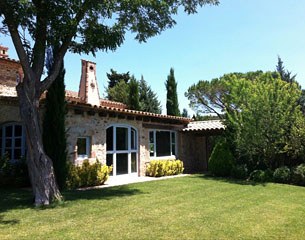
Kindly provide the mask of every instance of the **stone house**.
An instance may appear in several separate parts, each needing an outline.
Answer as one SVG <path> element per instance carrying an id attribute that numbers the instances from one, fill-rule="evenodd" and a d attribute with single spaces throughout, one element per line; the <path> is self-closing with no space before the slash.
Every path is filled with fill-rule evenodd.
<path id="1" fill-rule="evenodd" d="M 66 119 L 68 158 L 77 165 L 85 159 L 98 160 L 105 164 L 113 166 L 113 176 L 127 174 L 141 176 L 145 175 L 146 164 L 153 159 L 181 159 L 184 163 L 186 171 L 202 171 L 207 170 L 207 161 L 209 154 L 209 136 L 220 133 L 225 127 L 218 121 L 209 121 L 197 122 L 187 118 L 137 111 L 129 109 L 124 104 L 107 100 L 100 98 L 96 74 L 96 63 L 82 60 L 81 65 L 82 70 L 78 92 L 66 91 L 67 111 Z M 15 86 L 22 77 L 22 70 L 19 62 L 8 57 L 7 48 L 0 46 L 0 155 L 7 154 L 11 160 L 15 160 L 25 155 L 26 149 L 25 131 L 20 118 L 17 96 Z M 43 113 L 43 99 L 42 101 L 42 111 Z"/>

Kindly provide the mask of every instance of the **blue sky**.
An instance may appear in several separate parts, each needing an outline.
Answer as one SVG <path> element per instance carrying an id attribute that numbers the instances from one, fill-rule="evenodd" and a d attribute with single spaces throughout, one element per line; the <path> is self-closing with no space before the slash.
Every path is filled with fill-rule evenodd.
<path id="1" fill-rule="evenodd" d="M 134 40 L 132 35 L 127 35 L 124 44 L 114 52 L 98 52 L 96 58 L 86 55 L 67 54 L 65 59 L 66 75 L 66 89 L 77 91 L 79 84 L 81 64 L 80 59 L 86 59 L 97 63 L 97 75 L 101 96 L 103 96 L 107 81 L 106 73 L 112 68 L 119 72 L 130 72 L 139 80 L 142 74 L 146 80 L 157 94 L 163 106 L 163 113 L 165 113 L 166 92 L 164 83 L 172 66 L 175 71 L 175 76 L 178 83 L 178 94 L 180 109 L 188 108 L 188 100 L 183 96 L 188 87 L 202 79 L 207 80 L 232 72 L 243 72 L 259 70 L 267 71 L 275 69 L 278 54 L 283 59 L 286 69 L 297 75 L 297 79 L 304 89 L 305 87 L 305 0 L 220 0 L 221 4 L 217 6 L 207 6 L 199 10 L 198 14 L 189 16 L 183 13 L 176 16 L 177 25 L 173 28 L 167 30 L 160 35 L 150 39 L 145 43 L 140 44 Z M 16 58 L 10 39 L 1 37 L 0 43 L 10 47 L 10 58 Z"/>

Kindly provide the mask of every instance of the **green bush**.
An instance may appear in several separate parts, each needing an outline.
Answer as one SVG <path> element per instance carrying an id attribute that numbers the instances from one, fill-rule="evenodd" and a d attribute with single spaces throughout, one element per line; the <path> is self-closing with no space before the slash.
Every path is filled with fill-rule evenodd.
<path id="1" fill-rule="evenodd" d="M 293 169 L 292 176 L 292 182 L 297 185 L 304 186 L 305 186 L 305 164 L 301 164 L 299 165 L 295 168 Z"/>
<path id="2" fill-rule="evenodd" d="M 233 178 L 242 179 L 247 179 L 248 177 L 248 169 L 246 165 L 245 164 L 243 165 L 236 165 L 232 167 L 231 171 L 231 175 Z"/>
<path id="3" fill-rule="evenodd" d="M 249 179 L 250 180 L 257 182 L 267 182 L 271 181 L 273 176 L 273 172 L 269 169 L 265 170 L 266 171 L 262 170 L 255 170 L 250 174 Z"/>
<path id="4" fill-rule="evenodd" d="M 275 182 L 282 183 L 289 183 L 290 181 L 291 176 L 291 172 L 289 168 L 286 166 L 282 166 L 284 167 L 280 167 L 276 169 L 275 170 L 273 174 L 273 179 Z"/>
<path id="5" fill-rule="evenodd" d="M 183 163 L 181 160 L 153 160 L 147 164 L 146 171 L 146 175 L 152 177 L 170 176 L 173 175 L 181 174 L 183 171 L 184 170 Z"/>
<path id="6" fill-rule="evenodd" d="M 213 175 L 223 177 L 230 176 L 231 171 L 234 165 L 235 160 L 226 142 L 224 141 L 219 141 L 214 148 L 211 155 L 209 159 L 209 163 L 208 168 L 209 170 Z"/>
<path id="7" fill-rule="evenodd" d="M 28 170 L 25 158 L 22 157 L 21 159 L 14 161 L 8 160 L 10 159 L 6 156 L 2 156 L 4 157 L 0 157 L 0 186 L 3 187 L 26 187 L 30 186 L 30 181 L 28 173 Z"/>
<path id="8" fill-rule="evenodd" d="M 81 166 L 77 166 L 72 164 L 70 164 L 69 169 L 69 171 L 67 183 L 67 188 L 72 189 L 80 187 L 84 187 L 101 185 L 105 183 L 107 181 L 112 170 L 112 166 L 102 165 L 97 159 L 94 164 L 90 164 L 89 160 L 84 160 Z"/>

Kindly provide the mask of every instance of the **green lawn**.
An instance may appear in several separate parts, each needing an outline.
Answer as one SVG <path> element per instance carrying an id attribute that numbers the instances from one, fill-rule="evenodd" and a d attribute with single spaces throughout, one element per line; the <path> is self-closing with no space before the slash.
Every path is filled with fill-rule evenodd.
<path id="1" fill-rule="evenodd" d="M 129 185 L 125 186 L 94 190 L 68 192 L 64 193 L 66 201 L 61 204 L 43 209 L 33 208 L 31 204 L 31 193 L 26 190 L 0 190 L 0 239 L 140 239 L 305 239 L 305 188 L 280 184 L 252 185 L 245 182 L 240 182 L 209 178 L 201 175 L 194 175 L 185 177 Z"/>

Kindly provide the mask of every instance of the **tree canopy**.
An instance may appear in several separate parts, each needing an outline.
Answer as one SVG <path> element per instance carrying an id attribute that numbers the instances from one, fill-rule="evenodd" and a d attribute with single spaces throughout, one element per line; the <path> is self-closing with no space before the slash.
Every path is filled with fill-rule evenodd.
<path id="1" fill-rule="evenodd" d="M 217 114 L 220 118 L 224 120 L 227 126 L 227 133 L 226 137 L 229 138 L 238 160 L 246 162 L 250 167 L 254 168 L 260 166 L 268 167 L 273 169 L 284 164 L 291 165 L 298 161 L 302 161 L 305 151 L 305 120 L 298 102 L 301 95 L 301 91 L 297 82 L 284 82 L 279 74 L 272 72 L 264 73 L 258 70 L 257 72 L 239 73 L 227 74 L 211 81 L 200 81 L 189 88 L 186 95 L 189 99 L 191 104 L 197 111 L 206 112 Z"/>
<path id="2" fill-rule="evenodd" d="M 187 1 L 183 0 L 161 1 L 152 1 L 140 0 L 136 1 L 122 0 L 95 0 L 65 1 L 23 0 L 19 1 L 13 0 L 0 0 L 0 34 L 10 34 L 23 70 L 24 76 L 16 88 L 19 99 L 20 113 L 25 126 L 28 143 L 27 159 L 36 205 L 47 205 L 54 199 L 60 199 L 61 195 L 56 183 L 51 159 L 44 153 L 39 115 L 39 98 L 53 83 L 60 71 L 64 57 L 67 51 L 71 51 L 75 53 L 95 53 L 100 50 L 104 51 L 115 50 L 124 42 L 125 32 L 134 32 L 135 39 L 141 42 L 145 42 L 150 37 L 154 36 L 175 25 L 174 15 L 178 13 L 180 6 L 188 14 L 196 13 L 197 8 L 207 4 L 218 4 L 219 0 L 199 0 Z M 54 54 L 55 58 L 51 68 L 47 75 L 43 75 L 45 63 L 46 48 L 59 44 L 58 49 Z"/>

